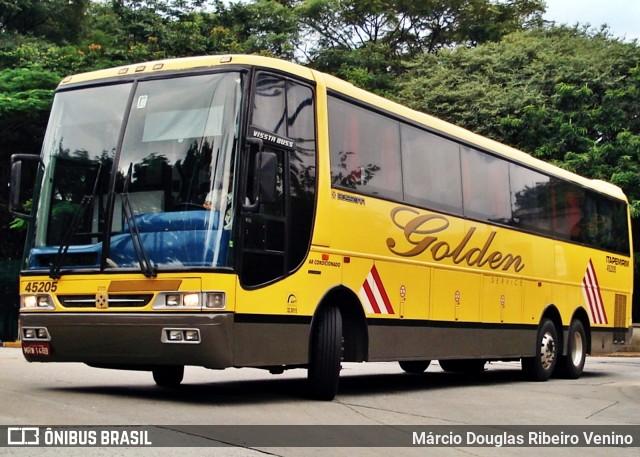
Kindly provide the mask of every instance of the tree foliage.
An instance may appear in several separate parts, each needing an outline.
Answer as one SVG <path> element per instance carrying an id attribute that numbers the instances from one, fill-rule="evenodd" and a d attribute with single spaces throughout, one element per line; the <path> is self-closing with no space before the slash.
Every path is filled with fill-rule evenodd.
<path id="1" fill-rule="evenodd" d="M 91 0 L 0 0 L 0 32 L 4 35 L 14 34 L 24 36 L 38 37 L 57 42 L 76 43 L 81 37 L 84 31 L 84 24 L 85 14 Z"/>
<path id="2" fill-rule="evenodd" d="M 500 2 L 485 0 L 424 0 L 420 1 L 398 0 L 307 0 L 299 3 L 296 9 L 307 36 L 312 38 L 311 44 L 303 50 L 307 58 L 316 68 L 337 73 L 348 79 L 357 78 L 354 82 L 374 90 L 386 89 L 392 86 L 394 78 L 401 72 L 402 62 L 419 55 L 432 54 L 441 50 L 459 46 L 466 47 L 499 40 L 508 33 L 535 25 L 541 25 L 541 15 L 544 10 L 544 3 L 539 0 L 511 0 Z M 363 79 L 363 70 L 370 75 L 371 79 Z"/>

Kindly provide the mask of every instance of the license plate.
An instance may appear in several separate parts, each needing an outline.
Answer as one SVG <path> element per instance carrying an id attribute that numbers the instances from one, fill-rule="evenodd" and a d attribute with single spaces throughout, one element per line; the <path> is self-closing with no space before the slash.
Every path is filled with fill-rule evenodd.
<path id="1" fill-rule="evenodd" d="M 28 342 L 22 341 L 22 350 L 24 355 L 39 357 L 46 357 L 50 356 L 51 352 L 51 346 L 49 342 Z"/>

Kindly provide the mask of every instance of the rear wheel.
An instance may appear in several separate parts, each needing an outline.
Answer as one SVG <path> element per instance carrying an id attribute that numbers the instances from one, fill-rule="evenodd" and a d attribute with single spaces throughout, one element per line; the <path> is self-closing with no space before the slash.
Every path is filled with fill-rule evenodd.
<path id="1" fill-rule="evenodd" d="M 461 359 L 459 360 L 439 360 L 439 363 L 442 369 L 447 372 L 466 373 L 478 373 L 484 371 L 485 364 L 485 360 L 479 359 Z"/>
<path id="2" fill-rule="evenodd" d="M 417 374 L 422 373 L 429 367 L 431 360 L 421 360 L 419 361 L 399 361 L 399 364 L 402 370 L 408 373 Z"/>
<path id="3" fill-rule="evenodd" d="M 334 306 L 328 306 L 319 311 L 316 324 L 314 325 L 311 346 L 308 374 L 309 387 L 311 396 L 316 399 L 328 401 L 334 399 L 338 389 L 339 375 L 341 369 L 342 349 L 342 317 L 338 308 Z"/>
<path id="4" fill-rule="evenodd" d="M 567 349 L 567 355 L 559 358 L 556 370 L 559 376 L 571 379 L 576 379 L 580 377 L 583 372 L 584 365 L 586 360 L 587 346 L 586 332 L 582 323 L 580 320 L 574 319 L 571 324 L 569 330 Z"/>
<path id="5" fill-rule="evenodd" d="M 184 372 L 184 366 L 160 366 L 152 370 L 154 380 L 157 385 L 161 387 L 178 387 L 183 380 Z"/>
<path id="6" fill-rule="evenodd" d="M 556 327 L 550 319 L 544 318 L 538 329 L 536 340 L 536 349 L 535 356 L 522 358 L 522 368 L 526 378 L 533 381 L 544 381 L 548 380 L 555 368 L 558 357 L 558 340 Z"/>

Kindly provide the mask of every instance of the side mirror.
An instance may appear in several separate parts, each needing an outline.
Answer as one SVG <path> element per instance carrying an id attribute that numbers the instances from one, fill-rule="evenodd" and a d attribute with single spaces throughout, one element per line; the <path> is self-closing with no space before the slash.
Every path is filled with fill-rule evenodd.
<path id="1" fill-rule="evenodd" d="M 9 201 L 9 210 L 11 214 L 22 219 L 29 220 L 31 216 L 19 211 L 25 202 L 21 199 L 21 186 L 23 174 L 25 171 L 23 168 L 23 161 L 28 162 L 36 162 L 41 163 L 39 155 L 27 154 L 13 154 L 11 158 L 10 196 Z M 29 198 L 33 198 L 32 194 Z"/>
<path id="2" fill-rule="evenodd" d="M 256 162 L 257 174 L 258 178 L 258 190 L 256 194 L 260 203 L 274 203 L 276 200 L 277 182 L 278 162 L 276 153 L 267 152 L 263 152 L 258 155 L 258 159 Z"/>
<path id="3" fill-rule="evenodd" d="M 22 161 L 18 160 L 14 162 L 15 154 L 11 158 L 12 162 L 11 166 L 10 189 L 10 194 L 9 209 L 11 213 L 15 213 L 15 209 L 20 206 L 20 190 L 22 171 Z"/>

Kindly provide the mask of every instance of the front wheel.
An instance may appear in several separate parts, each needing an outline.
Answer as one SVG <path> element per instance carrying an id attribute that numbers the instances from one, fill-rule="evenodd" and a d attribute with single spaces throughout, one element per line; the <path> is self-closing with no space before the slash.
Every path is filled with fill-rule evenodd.
<path id="1" fill-rule="evenodd" d="M 311 396 L 316 399 L 329 401 L 334 399 L 337 392 L 342 355 L 342 317 L 338 308 L 334 306 L 328 306 L 319 311 L 313 330 L 308 371 L 309 388 Z"/>
<path id="2" fill-rule="evenodd" d="M 184 373 L 184 366 L 160 366 L 152 370 L 154 380 L 157 385 L 161 387 L 165 387 L 174 388 L 179 386 L 183 379 Z"/>
<path id="3" fill-rule="evenodd" d="M 550 319 L 544 318 L 539 326 L 536 338 L 536 349 L 535 356 L 522 358 L 522 368 L 526 378 L 533 381 L 545 381 L 549 379 L 553 372 L 558 358 L 558 340 L 556 327 Z"/>
<path id="4" fill-rule="evenodd" d="M 580 377 L 583 372 L 587 351 L 587 344 L 586 333 L 583 325 L 581 321 L 576 319 L 572 321 L 569 330 L 567 349 L 567 355 L 560 357 L 556 369 L 557 374 L 562 377 L 570 379 L 576 379 Z"/>

